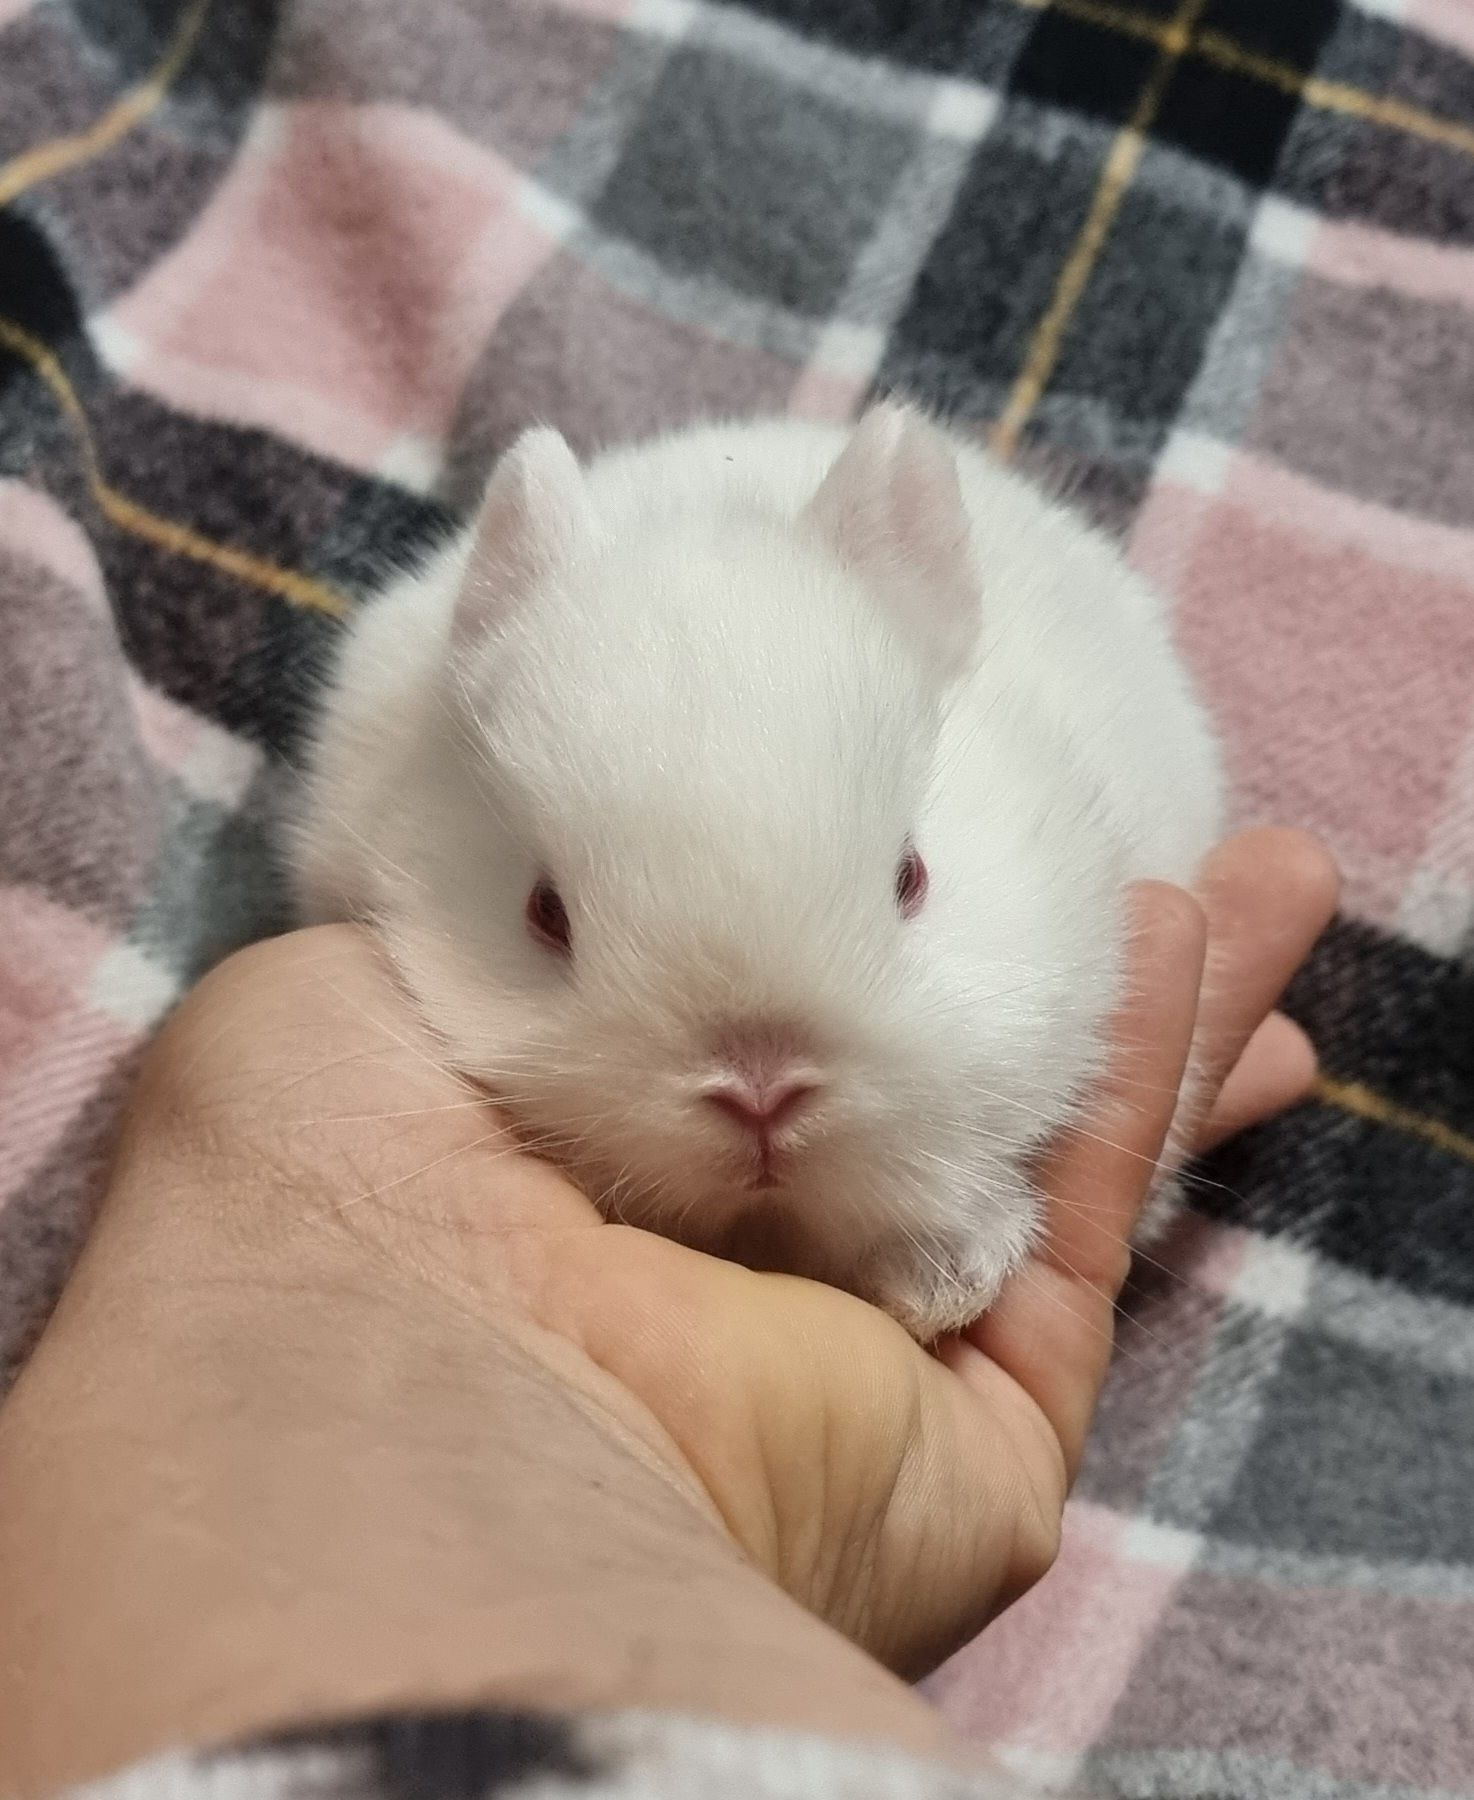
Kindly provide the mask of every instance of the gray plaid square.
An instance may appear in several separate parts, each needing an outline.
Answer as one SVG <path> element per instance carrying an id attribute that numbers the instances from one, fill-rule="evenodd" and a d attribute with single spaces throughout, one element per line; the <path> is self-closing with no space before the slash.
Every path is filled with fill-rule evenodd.
<path id="1" fill-rule="evenodd" d="M 833 310 L 894 189 L 914 145 L 914 133 L 901 125 L 858 114 L 815 93 L 796 94 L 771 74 L 724 54 L 683 46 L 673 54 L 641 120 L 590 215 L 598 230 L 637 245 L 674 272 L 701 276 L 804 316 L 822 316 Z"/>
<path id="2" fill-rule="evenodd" d="M 1384 1562 L 1469 1564 L 1474 1554 L 1474 1383 L 1453 1370 L 1386 1353 L 1304 1326 L 1288 1331 L 1273 1374 L 1259 1392 L 1260 1416 L 1249 1447 L 1210 1524 L 1215 1537 L 1323 1555 L 1366 1556 Z"/>

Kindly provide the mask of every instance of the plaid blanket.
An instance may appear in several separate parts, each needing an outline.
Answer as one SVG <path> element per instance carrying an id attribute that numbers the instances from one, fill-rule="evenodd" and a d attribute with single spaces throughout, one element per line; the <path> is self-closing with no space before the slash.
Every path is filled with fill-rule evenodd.
<path id="1" fill-rule="evenodd" d="M 1076 494 L 1174 598 L 1183 640 L 1226 730 L 1239 813 L 1318 829 L 1345 861 L 1347 906 L 1293 996 L 1327 1063 L 1317 1100 L 1230 1149 L 1200 1188 L 1197 1213 L 1139 1282 L 1058 1570 L 932 1684 L 960 1728 L 1036 1778 L 1136 1796 L 1430 1796 L 1474 1793 L 1474 222 L 1474 8 L 1455 0 L 367 0 L 0 0 L 0 1343 L 13 1365 L 77 1243 L 136 1049 L 188 982 L 229 948 L 284 922 L 269 820 L 303 728 L 309 675 L 386 548 L 413 547 L 470 503 L 496 451 L 528 420 L 553 419 L 583 448 L 721 407 L 844 417 L 876 386 L 910 391 Z"/>

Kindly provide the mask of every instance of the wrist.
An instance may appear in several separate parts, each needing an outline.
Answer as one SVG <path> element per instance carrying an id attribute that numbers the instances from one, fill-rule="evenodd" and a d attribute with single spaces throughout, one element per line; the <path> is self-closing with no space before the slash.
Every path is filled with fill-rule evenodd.
<path id="1" fill-rule="evenodd" d="M 346 1233 L 321 1233 L 269 1260 L 179 1207 L 148 1231 L 126 1193 L 109 1209 L 59 1314 L 0 1419 L 0 1606 L 12 1652 L 0 1676 L 0 1784 L 41 1791 L 179 1742 L 212 1742 L 284 1723 L 386 1705 L 482 1702 L 576 1708 L 657 1707 L 929 1744 L 937 1727 L 918 1701 L 755 1572 L 680 1479 L 597 1423 L 588 1401 L 486 1320 L 415 1277 L 387 1282 Z"/>

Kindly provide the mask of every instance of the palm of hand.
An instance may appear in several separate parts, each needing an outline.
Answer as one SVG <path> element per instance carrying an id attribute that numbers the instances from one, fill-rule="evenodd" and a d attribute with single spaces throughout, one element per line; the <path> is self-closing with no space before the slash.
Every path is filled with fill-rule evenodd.
<path id="1" fill-rule="evenodd" d="M 1143 895 L 1143 941 L 1151 956 L 1088 1128 L 1051 1152 L 1040 1183 L 1053 1200 L 1045 1246 L 978 1327 L 928 1356 L 890 1320 L 854 1298 L 808 1282 L 752 1273 L 601 1218 L 552 1168 L 514 1151 L 437 1059 L 363 934 L 335 927 L 258 948 L 223 971 L 207 1011 L 211 1034 L 182 1061 L 250 1152 L 274 1162 L 285 1194 L 315 1196 L 308 1209 L 260 1227 L 348 1230 L 386 1272 L 489 1319 L 623 1441 L 717 1517 L 744 1551 L 797 1599 L 903 1673 L 931 1666 L 1045 1571 L 1054 1553 L 1065 1494 L 1109 1353 L 1113 1306 L 1127 1267 L 1124 1245 L 1166 1132 L 1190 1041 L 1214 1094 L 1324 923 L 1334 900 L 1334 878 L 1322 853 L 1290 834 L 1259 832 L 1221 852 L 1204 892 L 1218 998 L 1209 1014 L 1196 1008 L 1205 937 L 1204 911 L 1171 889 Z M 1295 1098 L 1314 1068 L 1302 1039 L 1272 1017 L 1225 1095 L 1225 1123 L 1245 1122 Z M 171 1030 L 190 1031 L 189 1007 Z"/>

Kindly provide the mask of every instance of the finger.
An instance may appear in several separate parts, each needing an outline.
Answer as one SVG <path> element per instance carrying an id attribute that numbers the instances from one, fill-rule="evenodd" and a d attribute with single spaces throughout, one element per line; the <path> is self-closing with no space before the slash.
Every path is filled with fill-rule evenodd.
<path id="1" fill-rule="evenodd" d="M 1333 860 L 1323 846 L 1304 832 L 1264 828 L 1242 833 L 1218 848 L 1205 862 L 1198 890 L 1207 914 L 1210 946 L 1200 1005 L 1195 1061 L 1200 1071 L 1206 1103 L 1215 1096 L 1334 914 L 1339 894 L 1339 877 Z M 1249 1079 L 1258 1082 L 1265 1069 L 1250 1064 Z M 1287 1046 L 1277 1027 L 1281 1054 Z"/>
<path id="2" fill-rule="evenodd" d="M 1046 1234 L 1040 1252 L 1083 1281 L 1116 1294 L 1125 1271 L 1123 1246 L 1151 1183 L 1175 1111 L 1182 1074 L 1197 1025 L 1198 999 L 1208 946 L 1206 915 L 1193 896 L 1163 884 L 1141 883 L 1134 896 L 1132 959 L 1125 986 L 1126 998 L 1107 1034 L 1106 1072 L 1079 1120 L 1058 1140 L 1035 1175 L 1046 1202 Z"/>
<path id="3" fill-rule="evenodd" d="M 1319 1060 L 1306 1033 L 1282 1013 L 1273 1011 L 1257 1028 L 1221 1088 L 1208 1118 L 1196 1135 L 1195 1147 L 1200 1153 L 1210 1150 L 1239 1132 L 1268 1119 L 1305 1097 L 1314 1085 Z"/>
<path id="4" fill-rule="evenodd" d="M 1079 1126 L 1067 1132 L 1039 1172 L 1040 1187 L 1049 1196 L 1042 1247 L 949 1357 L 955 1371 L 973 1385 L 991 1385 L 999 1367 L 1032 1397 L 1057 1437 L 1067 1470 L 1073 1474 L 1113 1345 L 1113 1305 L 1128 1268 L 1126 1241 L 1153 1176 L 1176 1105 L 1176 1097 L 1194 1031 L 1197 998 L 1206 945 L 1206 920 L 1193 897 L 1162 884 L 1142 884 L 1135 897 L 1134 950 L 1128 1001 L 1115 1022 L 1108 1074 Z"/>
<path id="5" fill-rule="evenodd" d="M 1281 1017 L 1249 1053 L 1247 1048 L 1334 911 L 1338 885 L 1334 863 L 1316 840 L 1300 832 L 1266 828 L 1241 833 L 1215 850 L 1205 862 L 1198 890 L 1206 921 L 1207 940 L 1192 1052 L 1200 1103 L 1212 1114 L 1221 1088 L 1243 1059 L 1243 1071 L 1228 1098 L 1226 1120 L 1245 1124 L 1300 1096 L 1314 1076 L 1314 1054 L 1300 1029 Z M 1075 1202 L 1067 1185 L 1046 1188 L 1057 1196 L 1049 1218 L 1049 1244 L 1057 1264 L 1100 1286 L 1102 1279 L 1117 1292 L 1127 1264 L 1120 1240 L 1130 1234 L 1160 1151 L 1160 1142 L 1137 1163 L 1138 1180 L 1106 1190 L 1090 1210 Z M 1142 1117 L 1176 1106 L 1176 1092 L 1142 1092 L 1136 1098 Z M 1103 1120 L 1089 1120 L 1082 1130 L 1127 1142 Z M 1143 925 L 1154 958 L 1151 921 Z"/>
<path id="6" fill-rule="evenodd" d="M 1160 1136 L 1131 1171 L 1117 1166 L 1114 1186 L 1103 1160 L 1104 1147 L 1076 1131 L 1041 1179 L 1055 1197 L 1050 1209 L 1047 1260 L 1036 1259 L 971 1337 L 1009 1362 L 1059 1429 L 1067 1463 L 1073 1469 L 1111 1350 L 1114 1300 L 1129 1264 L 1125 1246 L 1152 1172 L 1144 1160 L 1160 1155 Z M 1264 829 L 1243 833 L 1218 849 L 1206 862 L 1201 887 L 1210 945 L 1193 1046 L 1204 1106 L 1210 1106 L 1334 911 L 1339 889 L 1335 865 L 1323 847 L 1303 833 Z M 1294 1098 L 1313 1075 L 1313 1053 L 1287 1020 L 1272 1028 L 1249 1057 L 1221 1122 L 1261 1116 Z M 1142 1089 L 1138 1124 L 1151 1124 L 1148 1096 Z M 1093 1117 L 1084 1129 L 1105 1137 L 1116 1133 Z M 1146 1140 L 1120 1135 L 1120 1147 L 1141 1149 Z M 1175 1094 L 1171 1094 L 1158 1097 L 1170 1110 Z M 1073 1329 L 1064 1321 L 1067 1308 L 1075 1315 Z M 1153 1028 L 1132 1017 L 1137 1032 Z"/>

